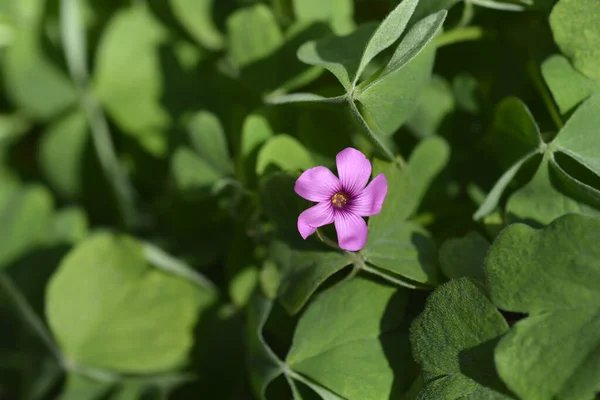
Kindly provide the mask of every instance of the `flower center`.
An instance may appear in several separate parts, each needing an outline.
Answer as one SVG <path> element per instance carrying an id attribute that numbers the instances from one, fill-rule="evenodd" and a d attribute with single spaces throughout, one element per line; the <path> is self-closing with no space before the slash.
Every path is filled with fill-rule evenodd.
<path id="1" fill-rule="evenodd" d="M 347 204 L 349 200 L 349 196 L 342 192 L 337 192 L 337 193 L 333 195 L 331 201 L 334 207 L 338 208 L 342 208 Z"/>

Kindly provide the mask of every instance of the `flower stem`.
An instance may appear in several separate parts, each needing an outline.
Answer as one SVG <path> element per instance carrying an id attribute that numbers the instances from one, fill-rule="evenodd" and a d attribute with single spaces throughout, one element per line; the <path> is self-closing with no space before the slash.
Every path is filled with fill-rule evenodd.
<path id="1" fill-rule="evenodd" d="M 317 235 L 320 240 L 327 245 L 337 250 L 341 250 L 337 243 L 330 239 L 319 231 L 319 229 L 317 229 L 316 232 Z"/>

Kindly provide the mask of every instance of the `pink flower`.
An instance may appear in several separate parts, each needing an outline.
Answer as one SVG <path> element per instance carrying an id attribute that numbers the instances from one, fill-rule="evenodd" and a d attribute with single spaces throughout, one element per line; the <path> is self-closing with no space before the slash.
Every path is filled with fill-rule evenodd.
<path id="1" fill-rule="evenodd" d="M 368 230 L 364 217 L 375 215 L 380 212 L 387 193 L 387 181 L 384 175 L 380 173 L 367 187 L 366 185 L 371 175 L 372 169 L 370 161 L 359 151 L 353 148 L 347 148 L 337 154 L 336 161 L 339 179 L 328 169 L 322 166 L 312 168 L 304 172 L 297 180 L 295 186 L 295 192 L 303 198 L 318 204 L 302 212 L 298 218 L 298 230 L 304 240 L 316 231 L 318 227 L 334 223 L 337 233 L 339 245 L 343 250 L 358 251 L 366 245 Z"/>

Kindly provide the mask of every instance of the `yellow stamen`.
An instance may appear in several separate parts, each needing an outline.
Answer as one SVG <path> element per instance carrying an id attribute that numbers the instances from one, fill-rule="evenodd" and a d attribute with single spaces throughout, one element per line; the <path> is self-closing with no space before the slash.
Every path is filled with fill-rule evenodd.
<path id="1" fill-rule="evenodd" d="M 346 205 L 348 201 L 348 196 L 341 192 L 337 192 L 332 198 L 331 201 L 334 207 L 338 208 L 342 208 Z"/>

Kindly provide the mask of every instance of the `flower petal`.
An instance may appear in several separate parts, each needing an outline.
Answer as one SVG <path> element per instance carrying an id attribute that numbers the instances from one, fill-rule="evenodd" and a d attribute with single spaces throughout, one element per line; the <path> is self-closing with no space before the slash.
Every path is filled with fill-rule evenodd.
<path id="1" fill-rule="evenodd" d="M 338 179 L 329 169 L 322 166 L 318 166 L 307 170 L 297 179 L 294 190 L 299 195 L 307 200 L 318 202 L 330 201 L 332 196 L 342 188 Z"/>
<path id="2" fill-rule="evenodd" d="M 364 219 L 358 215 L 348 211 L 340 211 L 336 212 L 334 221 L 337 233 L 339 246 L 344 250 L 353 251 L 357 251 L 363 248 L 366 244 L 368 232 L 368 228 Z"/>
<path id="3" fill-rule="evenodd" d="M 336 162 L 338 173 L 343 188 L 349 195 L 357 195 L 366 185 L 371 175 L 372 169 L 370 161 L 359 151 L 353 148 L 346 148 L 337 154 L 336 158 Z"/>
<path id="4" fill-rule="evenodd" d="M 384 174 L 379 174 L 373 179 L 371 183 L 354 198 L 349 208 L 350 211 L 364 217 L 375 215 L 381 212 L 382 206 L 387 194 L 388 188 L 387 180 Z"/>
<path id="5" fill-rule="evenodd" d="M 304 239 L 313 234 L 317 228 L 332 223 L 334 220 L 334 214 L 333 207 L 329 201 L 318 204 L 304 211 L 299 215 L 297 225 L 299 232 Z"/>

